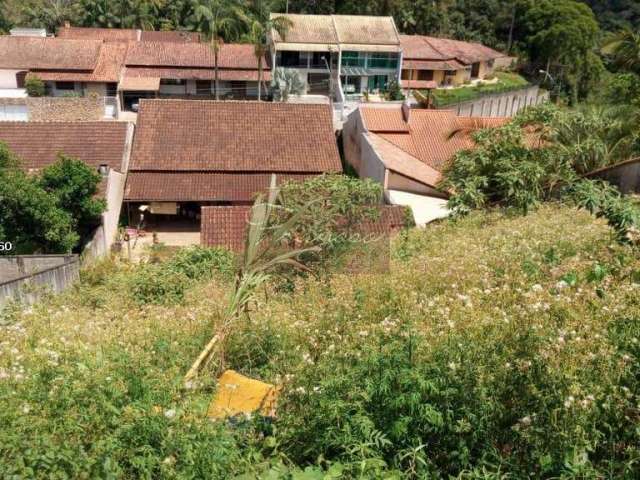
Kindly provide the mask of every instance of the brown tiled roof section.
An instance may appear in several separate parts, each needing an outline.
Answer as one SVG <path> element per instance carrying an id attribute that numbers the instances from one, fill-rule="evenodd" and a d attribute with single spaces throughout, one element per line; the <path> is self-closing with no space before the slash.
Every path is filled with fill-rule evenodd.
<path id="1" fill-rule="evenodd" d="M 212 247 L 223 247 L 240 253 L 244 248 L 251 212 L 251 206 L 211 206 L 201 208 L 201 245 Z M 381 237 L 386 236 L 401 229 L 405 226 L 405 211 L 403 206 L 384 206 L 378 206 L 379 213 L 376 218 L 364 218 L 350 233 L 370 237 Z"/>
<path id="2" fill-rule="evenodd" d="M 426 41 L 426 37 L 418 35 L 399 35 L 403 53 L 403 59 L 419 59 L 440 60 L 446 60 L 444 53 L 439 51 L 436 49 Z M 403 60 L 403 67 L 405 61 Z"/>
<path id="3" fill-rule="evenodd" d="M 238 252 L 244 249 L 245 242 L 251 210 L 251 206 L 211 206 L 201 208 L 201 245 L 211 247 L 223 247 Z"/>
<path id="4" fill-rule="evenodd" d="M 93 40 L 75 40 L 52 38 L 5 36 L 0 36 L 0 69 L 50 69 L 69 70 L 92 71 L 96 65 L 102 42 Z"/>
<path id="5" fill-rule="evenodd" d="M 134 67 L 127 67 L 124 73 L 124 77 L 134 77 L 173 79 L 215 80 L 215 70 L 207 68 L 176 68 Z M 219 80 L 226 81 L 258 81 L 258 70 L 228 69 L 219 69 L 218 74 Z M 270 81 L 271 77 L 271 73 L 268 69 L 264 69 L 262 77 L 263 81 Z"/>
<path id="6" fill-rule="evenodd" d="M 283 38 L 276 31 L 272 32 L 273 37 L 275 42 L 301 43 L 338 44 L 338 37 L 334 25 L 332 17 L 328 15 L 283 14 L 271 14 L 273 17 L 286 16 L 292 23 L 287 30 Z"/>
<path id="7" fill-rule="evenodd" d="M 72 39 L 89 40 L 120 41 L 136 41 L 138 38 L 138 31 L 133 29 L 96 28 L 72 27 L 63 27 L 65 26 L 59 28 L 57 35 L 58 38 Z"/>
<path id="8" fill-rule="evenodd" d="M 372 132 L 409 132 L 409 125 L 404 118 L 401 109 L 394 106 L 391 108 L 384 107 L 362 106 L 360 109 L 364 123 L 366 129 Z"/>
<path id="9" fill-rule="evenodd" d="M 342 170 L 334 134 L 331 108 L 327 105 L 259 102 L 221 102 L 198 100 L 142 100 L 137 122 L 137 128 L 132 157 L 131 170 L 190 171 L 212 171 L 306 173 L 335 172 Z"/>
<path id="10" fill-rule="evenodd" d="M 127 66 L 152 67 L 183 67 L 206 68 L 213 69 L 215 65 L 213 52 L 209 43 L 182 43 L 160 42 L 140 42 L 131 45 L 125 61 Z M 253 45 L 248 44 L 226 44 L 221 46 L 218 55 L 218 69 L 258 69 L 258 64 Z M 265 70 L 270 69 L 266 55 L 262 63 Z"/>
<path id="11" fill-rule="evenodd" d="M 448 60 L 409 60 L 403 61 L 402 69 L 429 70 L 436 70 L 453 71 L 465 68 L 465 66 L 454 59 Z"/>
<path id="12" fill-rule="evenodd" d="M 59 153 L 79 159 L 96 168 L 103 164 L 109 165 L 113 169 L 120 171 L 124 152 L 127 129 L 127 123 L 123 122 L 0 122 L 0 141 L 6 143 L 11 150 L 20 158 L 22 167 L 26 170 L 39 170 L 55 162 Z"/>
<path id="13" fill-rule="evenodd" d="M 392 16 L 370 16 L 348 15 L 334 15 L 333 18 L 339 42 L 349 44 L 399 45 L 400 41 Z"/>
<path id="14" fill-rule="evenodd" d="M 53 81 L 105 82 L 118 82 L 124 61 L 128 46 L 126 42 L 106 42 L 101 45 L 97 63 L 94 70 L 90 72 L 69 71 L 32 69 L 33 74 L 44 80 Z"/>
<path id="15" fill-rule="evenodd" d="M 196 32 L 176 31 L 141 31 L 141 41 L 160 42 L 187 43 L 199 43 L 201 40 L 200 34 Z"/>
<path id="16" fill-rule="evenodd" d="M 449 39 L 415 35 L 401 35 L 400 38 L 403 50 L 403 57 L 405 61 L 410 60 L 451 60 L 456 59 L 466 64 L 489 60 L 506 56 L 504 54 L 478 43 L 467 42 Z"/>
<path id="17" fill-rule="evenodd" d="M 228 173 L 206 172 L 169 172 L 136 171 L 129 172 L 125 192 L 125 199 L 132 201 L 215 201 L 251 202 L 259 192 L 266 192 L 270 184 L 271 175 L 266 173 Z M 283 174 L 277 176 L 278 184 L 287 181 L 303 181 L 314 176 L 303 174 Z"/>
<path id="18" fill-rule="evenodd" d="M 382 205 L 378 207 L 378 215 L 373 218 L 366 217 L 359 222 L 353 233 L 371 237 L 386 236 L 403 228 L 406 222 L 405 215 L 405 208 L 401 206 Z"/>
<path id="19" fill-rule="evenodd" d="M 509 120 L 505 118 L 457 117 L 453 111 L 441 110 L 411 109 L 409 123 L 405 122 L 400 107 L 391 108 L 371 107 L 362 106 L 361 110 L 365 125 L 367 129 L 438 171 L 442 170 L 447 162 L 460 150 L 470 148 L 474 145 L 469 130 L 493 127 L 503 125 Z M 406 126 L 404 132 L 400 127 L 400 121 Z M 452 136 L 453 132 L 459 132 Z"/>
<path id="20" fill-rule="evenodd" d="M 435 89 L 438 87 L 437 82 L 433 81 L 425 80 L 401 80 L 401 87 L 407 89 Z"/>
<path id="21" fill-rule="evenodd" d="M 126 65 L 147 66 L 188 67 L 209 67 L 213 65 L 213 53 L 210 46 L 205 43 L 182 43 L 160 42 L 137 42 L 130 47 L 125 60 Z"/>

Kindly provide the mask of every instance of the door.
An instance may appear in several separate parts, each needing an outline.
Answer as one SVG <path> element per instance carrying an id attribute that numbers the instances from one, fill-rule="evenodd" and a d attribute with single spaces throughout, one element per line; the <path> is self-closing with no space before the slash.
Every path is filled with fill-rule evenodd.
<path id="1" fill-rule="evenodd" d="M 471 74 L 471 78 L 474 79 L 478 78 L 479 77 L 480 67 L 480 63 L 478 62 L 472 64 Z"/>

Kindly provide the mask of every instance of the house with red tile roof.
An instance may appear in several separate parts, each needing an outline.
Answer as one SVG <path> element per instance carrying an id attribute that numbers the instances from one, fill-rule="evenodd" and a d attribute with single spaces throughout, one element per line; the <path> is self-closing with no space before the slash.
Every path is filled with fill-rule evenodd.
<path id="1" fill-rule="evenodd" d="M 138 104 L 141 98 L 190 98 L 213 99 L 216 92 L 216 75 L 214 53 L 209 43 L 186 42 L 182 43 L 150 41 L 142 41 L 130 45 L 124 61 L 124 66 L 119 87 L 122 103 L 126 109 L 132 109 L 134 104 Z M 259 69 L 258 61 L 252 44 L 224 44 L 219 47 L 218 56 L 217 86 L 219 99 L 239 99 L 256 98 L 258 91 Z M 267 92 L 271 78 L 270 60 L 266 55 L 262 60 L 262 91 L 263 97 Z"/>
<path id="2" fill-rule="evenodd" d="M 217 76 L 217 92 L 220 99 L 236 99 L 255 98 L 258 92 L 259 64 L 252 44 L 224 44 L 218 50 L 218 71 L 216 76 L 214 53 L 209 43 L 201 43 L 200 34 L 191 32 L 157 32 L 121 29 L 87 28 L 65 26 L 60 29 L 57 37 L 31 37 L 7 35 L 0 36 L 0 96 L 26 96 L 25 81 L 28 76 L 38 77 L 45 82 L 46 94 L 50 96 L 84 96 L 93 95 L 107 98 L 116 110 L 135 110 L 141 98 L 190 98 L 211 99 L 215 97 Z M 262 60 L 262 92 L 266 95 L 271 77 L 270 59 L 266 55 Z"/>
<path id="3" fill-rule="evenodd" d="M 263 192 L 269 187 L 271 174 L 276 174 L 279 182 L 286 180 L 301 180 L 328 172 L 342 172 L 342 166 L 336 143 L 332 122 L 332 113 L 329 105 L 235 101 L 173 100 L 142 100 L 138 117 L 131 164 L 125 191 L 125 200 L 133 213 L 142 205 L 147 205 L 150 213 L 199 219 L 201 207 L 209 205 L 250 205 L 258 192 Z M 167 218 L 158 216 L 147 219 L 160 221 Z"/>
<path id="4" fill-rule="evenodd" d="M 510 58 L 504 54 L 478 43 L 469 42 L 418 35 L 400 35 L 403 57 L 401 80 L 402 87 L 408 89 L 430 89 L 445 86 L 457 86 L 476 79 L 482 80 L 493 73 L 497 61 Z"/>
<path id="5" fill-rule="evenodd" d="M 243 252 L 251 214 L 251 206 L 207 206 L 202 208 L 200 239 L 201 245 L 209 247 L 222 247 L 237 252 Z M 398 231 L 407 226 L 406 212 L 403 206 L 379 205 L 378 209 L 379 213 L 377 217 L 365 220 L 355 227 L 357 231 L 352 233 L 359 235 L 363 238 L 371 239 L 386 238 L 391 234 Z"/>
<path id="6" fill-rule="evenodd" d="M 97 231 L 91 249 L 98 256 L 108 252 L 116 237 L 133 137 L 133 124 L 122 122 L 0 122 L 0 138 L 19 159 L 21 167 L 28 173 L 36 173 L 56 162 L 60 154 L 81 160 L 102 175 L 99 194 L 106 200 L 107 208 L 102 217 L 102 228 Z"/>
<path id="7" fill-rule="evenodd" d="M 443 171 L 456 153 L 464 149 L 473 148 L 474 144 L 469 132 L 474 129 L 497 127 L 505 124 L 509 120 L 505 118 L 459 117 L 453 111 L 443 110 L 411 109 L 406 103 L 401 105 L 395 104 L 362 105 L 351 113 L 343 127 L 343 142 L 346 161 L 354 168 L 360 177 L 372 178 L 382 184 L 389 203 L 411 206 L 418 225 L 447 215 L 446 204 L 448 194 L 439 188 Z"/>

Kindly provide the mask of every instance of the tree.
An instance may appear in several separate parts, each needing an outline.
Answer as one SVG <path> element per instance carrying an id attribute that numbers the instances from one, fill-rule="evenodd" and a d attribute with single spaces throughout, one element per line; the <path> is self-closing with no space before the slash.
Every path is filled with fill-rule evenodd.
<path id="1" fill-rule="evenodd" d="M 279 99 L 283 102 L 287 102 L 290 95 L 301 95 L 304 91 L 304 84 L 302 81 L 298 72 L 292 69 L 276 68 L 273 77 L 273 86 L 279 93 Z"/>
<path id="2" fill-rule="evenodd" d="M 258 65 L 258 101 L 261 100 L 263 69 L 262 64 L 264 57 L 269 52 L 268 38 L 272 31 L 276 32 L 282 37 L 286 36 L 286 32 L 292 25 L 291 20 L 284 16 L 272 17 L 270 13 L 270 4 L 262 0 L 253 0 L 250 5 L 249 41 L 254 45 L 254 53 L 257 59 Z"/>
<path id="3" fill-rule="evenodd" d="M 96 171 L 81 161 L 61 154 L 57 162 L 45 168 L 42 172 L 40 179 L 40 184 L 44 190 L 56 196 L 58 206 L 71 214 L 75 229 L 79 234 L 81 239 L 85 239 L 100 223 L 101 215 L 106 207 L 105 200 L 96 198 L 101 177 Z"/>
<path id="4" fill-rule="evenodd" d="M 606 42 L 603 48 L 603 53 L 611 55 L 614 65 L 620 69 L 640 75 L 640 32 L 629 29 L 624 29 Z"/>
<path id="5" fill-rule="evenodd" d="M 53 33 L 62 25 L 67 21 L 74 22 L 78 19 L 79 9 L 78 2 L 73 0 L 45 0 L 35 3 L 25 3 L 21 10 L 21 16 L 25 25 L 38 28 L 46 28 L 48 32 Z"/>
<path id="6" fill-rule="evenodd" d="M 544 71 L 562 79 L 569 84 L 570 91 L 575 101 L 578 96 L 579 83 L 583 81 L 583 76 L 593 76 L 593 68 L 597 69 L 601 62 L 592 52 L 599 35 L 599 28 L 592 11 L 587 5 L 571 0 L 541 0 L 533 3 L 525 12 L 522 23 L 526 33 L 525 39 L 530 60 L 540 66 L 544 66 Z"/>
<path id="7" fill-rule="evenodd" d="M 25 88 L 28 96 L 33 97 L 40 97 L 44 96 L 46 91 L 44 82 L 40 78 L 35 75 L 30 74 L 25 81 Z"/>
<path id="8" fill-rule="evenodd" d="M 197 0 L 195 4 L 194 15 L 194 26 L 196 30 L 203 33 L 210 43 L 214 56 L 214 93 L 216 100 L 219 100 L 219 87 L 218 60 L 219 52 L 223 39 L 228 40 L 238 37 L 242 29 L 242 25 L 247 23 L 247 18 L 240 5 L 236 0 Z"/>
<path id="9" fill-rule="evenodd" d="M 69 253 L 77 243 L 79 238 L 73 227 L 73 222 L 70 213 L 59 207 L 57 196 L 41 188 L 38 178 L 29 176 L 20 169 L 18 161 L 5 144 L 0 143 L 0 232 L 4 241 L 11 241 L 15 246 L 16 253 L 33 253 L 39 251 L 45 253 Z"/>

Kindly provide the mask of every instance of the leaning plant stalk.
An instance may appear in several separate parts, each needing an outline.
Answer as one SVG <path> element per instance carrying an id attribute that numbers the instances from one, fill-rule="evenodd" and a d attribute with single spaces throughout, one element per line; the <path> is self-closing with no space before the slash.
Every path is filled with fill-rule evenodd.
<path id="1" fill-rule="evenodd" d="M 255 293 L 260 286 L 265 284 L 274 270 L 279 266 L 288 265 L 301 270 L 310 270 L 295 259 L 303 253 L 320 251 L 319 247 L 311 247 L 287 251 L 283 253 L 278 252 L 276 247 L 280 246 L 287 235 L 298 222 L 303 213 L 314 202 L 309 202 L 282 224 L 271 228 L 270 223 L 273 216 L 279 191 L 276 187 L 276 176 L 272 175 L 269 195 L 266 202 L 260 194 L 252 207 L 242 266 L 238 273 L 237 278 L 222 325 L 200 353 L 184 378 L 185 384 L 192 381 L 210 360 L 212 355 L 217 347 L 220 351 L 221 364 L 220 369 L 224 369 L 224 356 L 225 344 L 233 326 L 242 312 L 246 310 Z"/>

